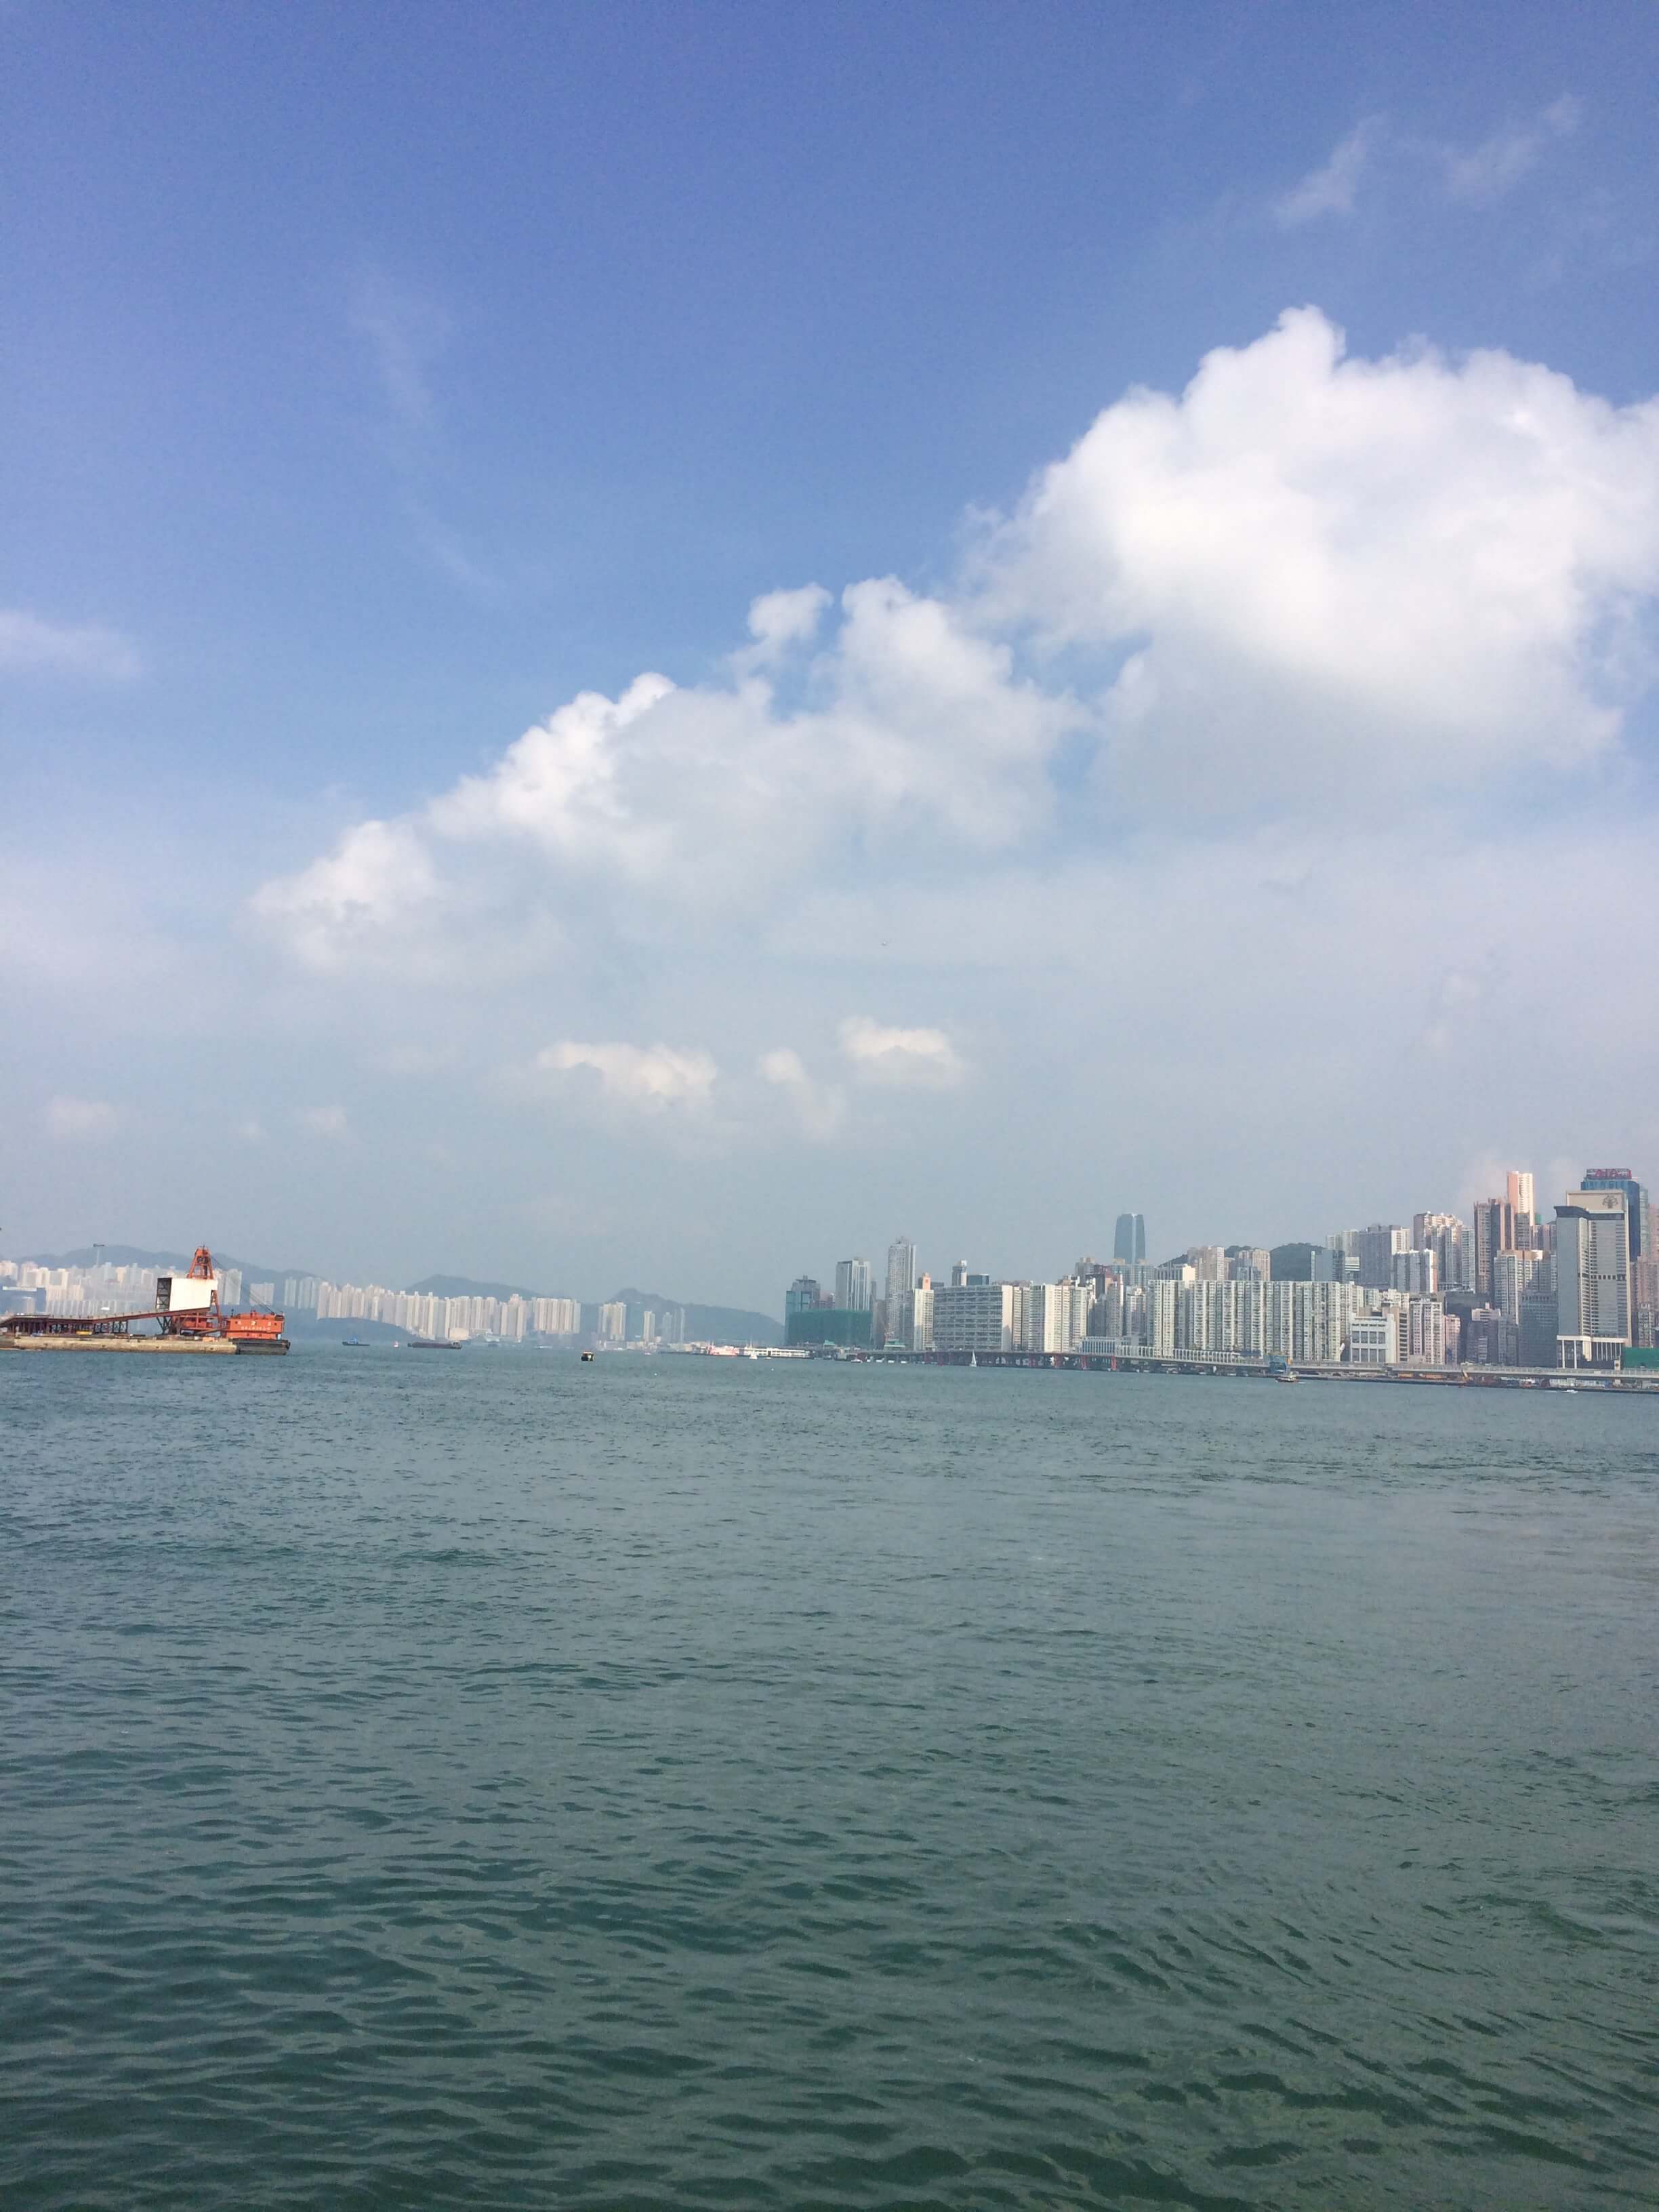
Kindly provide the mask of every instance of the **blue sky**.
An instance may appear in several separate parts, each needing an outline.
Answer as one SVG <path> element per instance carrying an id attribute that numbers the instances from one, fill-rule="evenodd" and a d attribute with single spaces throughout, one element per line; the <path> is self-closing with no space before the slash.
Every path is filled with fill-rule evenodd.
<path id="1" fill-rule="evenodd" d="M 1103 1243 L 1120 1206 L 1147 1212 L 1154 1243 L 1295 1235 L 1468 1198 L 1501 1160 L 1553 1175 L 1592 1152 L 1659 1171 L 1656 1048 L 1627 996 L 1654 946 L 1651 610 L 1659 568 L 1652 97 L 1659 25 L 1650 9 L 975 6 L 76 9 L 19 0 L 1 8 L 0 1005 L 9 1131 L 0 1184 L 4 1244 L 194 1239 L 396 1281 L 441 1265 L 591 1293 L 623 1278 L 744 1301 L 908 1230 L 927 1261 L 1046 1273 Z"/>

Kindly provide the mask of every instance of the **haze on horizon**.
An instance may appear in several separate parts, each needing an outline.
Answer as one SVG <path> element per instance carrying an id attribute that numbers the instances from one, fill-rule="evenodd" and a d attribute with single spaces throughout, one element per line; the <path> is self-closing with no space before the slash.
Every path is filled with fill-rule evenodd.
<path id="1" fill-rule="evenodd" d="M 1659 1175 L 1655 611 L 1659 550 L 1652 11 L 1471 8 L 1352 10 L 907 5 L 823 17 L 757 7 L 421 10 L 394 41 L 375 12 L 301 3 L 282 10 L 18 7 L 0 13 L 8 345 L 0 564 L 0 1249 L 214 1245 L 393 1285 L 441 1271 L 592 1296 L 622 1281 L 772 1311 L 790 1277 L 911 1235 L 925 1266 L 1052 1275 L 1140 1210 L 1158 1255 L 1195 1240 L 1270 1243 L 1484 1196 L 1506 1164 L 1534 1169 L 1544 1206 L 1594 1160 Z"/>

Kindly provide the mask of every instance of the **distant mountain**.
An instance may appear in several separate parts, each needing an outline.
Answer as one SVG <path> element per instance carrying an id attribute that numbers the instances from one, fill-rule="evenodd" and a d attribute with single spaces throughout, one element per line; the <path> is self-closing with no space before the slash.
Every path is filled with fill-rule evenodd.
<path id="1" fill-rule="evenodd" d="M 90 1267 L 101 1262 L 159 1269 L 189 1267 L 195 1247 L 167 1251 L 112 1243 L 97 1248 L 89 1245 L 58 1254 L 20 1254 L 14 1255 L 37 1266 Z M 248 1261 L 222 1251 L 214 1250 L 215 1267 L 220 1269 L 240 1269 L 246 1280 L 275 1280 L 279 1291 L 285 1275 L 297 1275 L 305 1271 L 272 1267 Z"/>
<path id="2" fill-rule="evenodd" d="M 411 1294 L 440 1296 L 445 1297 L 480 1297 L 505 1300 L 516 1296 L 527 1299 L 544 1293 L 534 1291 L 524 1286 L 499 1281 L 480 1280 L 447 1274 L 434 1273 L 406 1287 Z"/>
<path id="3" fill-rule="evenodd" d="M 776 1318 L 757 1311 L 682 1301 L 660 1293 L 629 1287 L 615 1291 L 612 1302 L 642 1304 L 659 1310 L 668 1307 L 682 1307 L 684 1314 L 684 1331 L 687 1340 L 737 1344 L 774 1345 L 783 1342 L 783 1331 Z"/>
<path id="4" fill-rule="evenodd" d="M 292 1339 L 319 1343 L 337 1342 L 346 1337 L 356 1337 L 364 1344 L 400 1343 L 411 1334 L 407 1328 L 361 1319 L 334 1317 L 319 1321 L 313 1314 L 289 1314 L 285 1322 L 287 1334 Z"/>
<path id="5" fill-rule="evenodd" d="M 750 1310 L 689 1303 L 684 1306 L 685 1338 L 688 1341 L 764 1346 L 781 1345 L 784 1333 L 781 1325 L 775 1317 Z"/>

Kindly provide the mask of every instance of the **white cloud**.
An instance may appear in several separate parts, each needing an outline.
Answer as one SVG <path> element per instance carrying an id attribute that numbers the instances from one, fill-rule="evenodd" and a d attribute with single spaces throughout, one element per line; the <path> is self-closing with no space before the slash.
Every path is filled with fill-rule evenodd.
<path id="1" fill-rule="evenodd" d="M 846 1095 L 838 1086 L 817 1083 L 810 1075 L 799 1054 L 791 1048 L 778 1048 L 763 1054 L 757 1063 L 759 1073 L 767 1083 L 783 1090 L 791 1099 L 804 1133 L 817 1141 L 828 1141 L 838 1134 L 845 1121 Z"/>
<path id="2" fill-rule="evenodd" d="M 842 596 L 840 630 L 814 672 L 818 701 L 793 712 L 781 709 L 767 678 L 741 675 L 732 684 L 678 688 L 661 675 L 643 674 L 617 699 L 585 692 L 512 744 L 490 771 L 464 778 L 417 814 L 349 830 L 330 855 L 263 888 L 252 901 L 253 917 L 305 964 L 323 972 L 383 963 L 417 971 L 453 967 L 468 929 L 501 930 L 503 904 L 538 916 L 548 950 L 564 945 L 568 917 L 635 933 L 653 907 L 702 918 L 752 915 L 849 844 L 866 855 L 1002 848 L 1040 830 L 1053 811 L 1045 764 L 1082 714 L 1075 702 L 1016 675 L 1010 647 L 980 632 L 963 609 L 914 594 L 890 577 L 854 584 Z"/>
<path id="3" fill-rule="evenodd" d="M 1447 192 L 1455 200 L 1481 207 L 1493 204 L 1534 168 L 1550 143 L 1575 132 L 1582 118 L 1583 102 L 1568 94 L 1547 107 L 1530 124 L 1508 126 L 1468 150 L 1444 148 L 1441 153 Z"/>
<path id="4" fill-rule="evenodd" d="M 48 1133 L 57 1140 L 75 1143 L 100 1143 L 113 1136 L 119 1126 L 121 1117 L 117 1109 L 108 1103 L 60 1095 L 49 1099 L 44 1116 Z"/>
<path id="5" fill-rule="evenodd" d="M 118 631 L 98 625 L 56 623 L 22 609 L 0 609 L 0 672 L 42 673 L 96 680 L 127 680 L 142 673 L 142 663 L 131 641 Z"/>
<path id="6" fill-rule="evenodd" d="M 1357 190 L 1382 128 L 1382 118 L 1374 117 L 1361 121 L 1335 148 L 1327 163 L 1310 173 L 1274 204 L 1273 215 L 1282 228 L 1294 228 L 1326 215 L 1352 213 Z"/>
<path id="7" fill-rule="evenodd" d="M 703 1049 L 672 1047 L 660 1042 L 643 1048 L 623 1042 L 586 1043 L 567 1040 L 542 1049 L 536 1057 L 536 1066 L 547 1074 L 595 1078 L 607 1100 L 653 1112 L 676 1107 L 697 1111 L 709 1105 L 718 1071 L 714 1059 Z"/>
<path id="8" fill-rule="evenodd" d="M 832 595 L 822 586 L 815 584 L 794 589 L 782 589 L 757 597 L 750 606 L 748 625 L 754 642 L 743 658 L 750 667 L 777 659 L 787 650 L 809 643 L 819 629 L 823 614 L 832 603 Z"/>
<path id="9" fill-rule="evenodd" d="M 1571 769 L 1613 744 L 1627 696 L 1630 617 L 1659 584 L 1659 404 L 1616 410 L 1548 371 L 1494 352 L 1454 362 L 1421 346 L 1376 362 L 1346 358 L 1341 334 L 1315 310 L 1302 309 L 1251 346 L 1213 351 L 1181 397 L 1137 390 L 1105 410 L 1066 457 L 1044 471 L 986 554 L 985 618 L 1026 624 L 1046 644 L 1127 654 L 1103 699 L 1113 802 L 1247 813 L 1263 804 L 1422 795 L 1531 764 Z"/>
<path id="10" fill-rule="evenodd" d="M 344 1109 L 336 1103 L 303 1109 L 298 1116 L 301 1126 L 310 1134 L 331 1139 L 343 1139 L 349 1133 L 349 1117 Z"/>
<path id="11" fill-rule="evenodd" d="M 551 963 L 599 939 L 728 931 L 793 906 L 819 879 L 976 867 L 992 857 L 1168 816 L 1255 820 L 1275 807 L 1306 816 L 1426 800 L 1529 770 L 1577 772 L 1619 744 L 1625 708 L 1650 679 L 1647 634 L 1659 574 L 1659 403 L 1616 409 L 1552 372 L 1495 351 L 1451 361 L 1419 344 L 1376 362 L 1349 357 L 1340 333 L 1314 309 L 1296 310 L 1253 344 L 1212 352 L 1179 396 L 1134 389 L 1104 410 L 1069 453 L 1041 473 L 1012 518 L 985 531 L 959 589 L 921 597 L 890 577 L 852 584 L 808 672 L 805 704 L 782 706 L 770 674 L 745 663 L 728 683 L 683 687 L 647 673 L 614 698 L 583 692 L 417 812 L 351 828 L 331 853 L 256 894 L 253 915 L 304 964 L 321 972 L 386 968 L 478 981 L 477 949 Z M 750 630 L 769 650 L 802 642 L 827 610 L 811 586 L 756 603 Z M 1093 812 L 1078 777 L 1094 750 Z M 1070 684 L 1039 680 L 1063 651 Z"/>
<path id="12" fill-rule="evenodd" d="M 966 1071 L 963 1060 L 944 1030 L 934 1028 L 903 1028 L 885 1026 L 866 1016 L 847 1018 L 839 1027 L 841 1050 L 860 1081 L 896 1087 L 945 1088 L 960 1083 Z"/>
<path id="13" fill-rule="evenodd" d="M 293 878 L 275 879 L 260 888 L 250 902 L 255 917 L 278 933 L 301 963 L 323 971 L 393 951 L 417 915 L 426 917 L 443 903 L 443 891 L 427 844 L 413 824 L 368 820 L 347 831 L 331 854 L 320 858 Z"/>

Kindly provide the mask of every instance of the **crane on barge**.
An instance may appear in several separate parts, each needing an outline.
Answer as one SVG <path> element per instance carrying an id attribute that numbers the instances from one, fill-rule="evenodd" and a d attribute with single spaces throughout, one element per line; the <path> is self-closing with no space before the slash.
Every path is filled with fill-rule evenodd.
<path id="1" fill-rule="evenodd" d="M 127 1314 L 90 1316 L 15 1314 L 0 1318 L 0 1331 L 16 1340 L 50 1338 L 102 1340 L 135 1335 L 132 1324 L 155 1322 L 161 1337 L 213 1341 L 235 1351 L 287 1352 L 283 1313 L 255 1308 L 228 1313 L 220 1304 L 220 1281 L 209 1247 L 198 1247 L 185 1273 L 163 1272 L 157 1274 L 155 1304 L 152 1309 Z"/>

